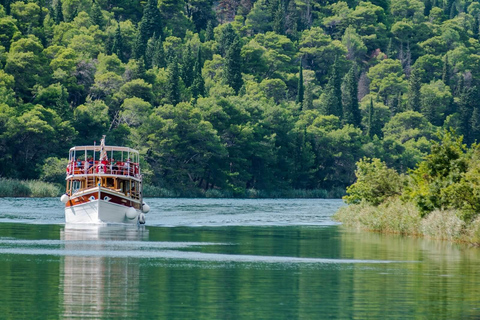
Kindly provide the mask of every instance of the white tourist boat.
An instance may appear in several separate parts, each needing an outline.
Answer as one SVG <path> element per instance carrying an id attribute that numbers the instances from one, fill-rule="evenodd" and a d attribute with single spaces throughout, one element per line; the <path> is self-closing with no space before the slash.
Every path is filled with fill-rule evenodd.
<path id="1" fill-rule="evenodd" d="M 100 145 L 72 147 L 69 152 L 69 162 L 67 166 L 66 187 L 66 194 L 61 196 L 61 200 L 65 205 L 65 217 L 66 223 L 136 223 L 145 224 L 145 215 L 149 210 L 149 206 L 143 202 L 142 187 L 142 176 L 139 163 L 139 151 L 127 147 L 111 146 L 105 146 L 105 136 L 103 136 Z"/>

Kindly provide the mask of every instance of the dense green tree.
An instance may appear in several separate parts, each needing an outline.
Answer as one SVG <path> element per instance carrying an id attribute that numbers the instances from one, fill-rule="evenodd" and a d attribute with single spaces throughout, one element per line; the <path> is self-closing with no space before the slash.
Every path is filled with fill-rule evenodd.
<path id="1" fill-rule="evenodd" d="M 61 0 L 57 0 L 54 10 L 54 19 L 56 24 L 59 24 L 64 21 L 63 13 L 62 2 Z"/>
<path id="2" fill-rule="evenodd" d="M 178 64 L 175 56 L 169 63 L 167 70 L 167 92 L 166 90 L 167 101 L 172 105 L 177 105 L 180 101 L 181 96 L 180 91 L 180 72 Z"/>
<path id="3" fill-rule="evenodd" d="M 342 120 L 344 124 L 351 124 L 357 127 L 361 127 L 361 115 L 359 107 L 358 98 L 358 89 L 356 73 L 356 65 L 353 65 L 352 67 L 343 79 L 342 86 L 342 99 L 343 115 Z"/>
<path id="4" fill-rule="evenodd" d="M 242 73 L 241 47 L 240 41 L 237 39 L 232 43 L 227 51 L 225 58 L 225 66 L 224 75 L 226 84 L 233 88 L 237 94 L 243 84 Z"/>
<path id="5" fill-rule="evenodd" d="M 198 98 L 200 96 L 205 96 L 205 82 L 203 78 L 202 71 L 203 62 L 201 54 L 201 50 L 202 49 L 198 48 L 197 53 L 197 59 L 196 59 L 193 71 L 194 77 L 191 89 L 192 90 L 192 94 L 194 98 Z"/>
<path id="6" fill-rule="evenodd" d="M 144 9 L 143 17 L 139 24 L 138 32 L 137 37 L 135 42 L 134 55 L 137 58 L 144 57 L 148 40 L 155 34 L 156 35 L 163 38 L 163 31 L 162 18 L 160 12 L 158 8 L 158 4 L 157 0 L 148 0 L 148 1 Z"/>
<path id="7" fill-rule="evenodd" d="M 121 61 L 125 62 L 125 58 L 124 52 L 125 50 L 123 45 L 123 41 L 121 29 L 120 25 L 119 23 L 116 29 L 114 38 L 111 51 L 112 53 L 117 55 L 117 56 Z"/>
<path id="8" fill-rule="evenodd" d="M 296 102 L 300 104 L 303 104 L 304 98 L 304 86 L 303 73 L 302 58 L 300 61 L 299 73 L 299 77 L 297 89 L 297 98 Z"/>
<path id="9" fill-rule="evenodd" d="M 421 80 L 419 76 L 419 72 L 420 73 L 418 69 L 414 68 L 411 73 L 409 78 L 407 95 L 408 99 L 407 101 L 408 109 L 412 111 L 420 111 L 420 98 Z"/>

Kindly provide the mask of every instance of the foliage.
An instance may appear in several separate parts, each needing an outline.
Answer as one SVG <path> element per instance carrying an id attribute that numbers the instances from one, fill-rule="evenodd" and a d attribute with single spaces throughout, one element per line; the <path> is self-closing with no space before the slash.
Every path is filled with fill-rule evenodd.
<path id="1" fill-rule="evenodd" d="M 435 128 L 454 128 L 470 147 L 480 138 L 480 101 L 477 94 L 480 87 L 478 5 L 474 2 L 401 0 L 393 1 L 286 1 L 272 0 L 242 1 L 182 0 L 112 1 L 69 0 L 33 1 L 4 1 L 5 8 L 0 7 L 0 175 L 7 178 L 56 180 L 52 167 L 42 165 L 65 157 L 65 152 L 74 144 L 90 144 L 106 133 L 108 140 L 138 148 L 150 166 L 153 187 L 163 188 L 167 182 L 173 189 L 201 195 L 246 195 L 248 190 L 262 194 L 273 194 L 279 190 L 325 190 L 336 193 L 354 182 L 355 163 L 363 157 L 377 158 L 402 173 L 415 166 L 427 154 Z M 468 159 L 469 165 L 452 184 L 449 197 L 433 203 L 462 208 L 466 219 L 476 213 L 476 173 Z"/>
<path id="2" fill-rule="evenodd" d="M 357 162 L 357 167 L 355 174 L 357 178 L 356 182 L 347 188 L 347 195 L 343 199 L 350 204 L 358 203 L 363 200 L 374 205 L 378 205 L 391 197 L 400 195 L 402 188 L 402 177 L 393 169 L 388 168 L 384 162 L 382 162 L 378 159 L 363 158 Z"/>

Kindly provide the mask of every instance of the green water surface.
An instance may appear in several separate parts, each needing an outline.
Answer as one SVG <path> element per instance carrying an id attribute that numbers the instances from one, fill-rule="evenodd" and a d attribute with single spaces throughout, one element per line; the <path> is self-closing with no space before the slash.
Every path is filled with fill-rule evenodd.
<path id="1" fill-rule="evenodd" d="M 174 226 L 148 225 L 144 228 L 123 226 L 73 227 L 62 224 L 9 222 L 5 213 L 0 226 L 0 319 L 115 319 L 119 318 L 136 319 L 410 319 L 480 319 L 480 249 L 446 242 L 353 231 L 337 225 L 256 225 Z"/>

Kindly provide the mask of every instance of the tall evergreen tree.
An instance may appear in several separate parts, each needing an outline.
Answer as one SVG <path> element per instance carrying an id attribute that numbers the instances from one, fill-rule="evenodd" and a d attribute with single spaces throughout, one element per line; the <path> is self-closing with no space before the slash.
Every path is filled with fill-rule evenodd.
<path id="1" fill-rule="evenodd" d="M 155 43 L 154 53 L 152 57 L 152 61 L 151 63 L 153 67 L 155 67 L 162 68 L 166 66 L 165 58 L 165 54 L 161 37 L 158 37 Z"/>
<path id="2" fill-rule="evenodd" d="M 55 6 L 54 11 L 55 15 L 54 19 L 56 24 L 60 24 L 59 23 L 64 21 L 63 13 L 62 4 L 61 0 L 58 0 Z"/>
<path id="3" fill-rule="evenodd" d="M 205 41 L 209 41 L 214 40 L 214 30 L 212 20 L 209 20 L 207 23 L 207 25 L 205 33 Z"/>
<path id="4" fill-rule="evenodd" d="M 138 32 L 134 48 L 134 55 L 137 59 L 145 55 L 148 40 L 155 34 L 163 38 L 162 20 L 158 6 L 157 0 L 148 0 L 144 10 L 143 16 L 139 24 Z"/>
<path id="5" fill-rule="evenodd" d="M 343 80 L 342 86 L 342 95 L 343 117 L 343 123 L 348 124 L 352 124 L 357 127 L 361 127 L 361 115 L 358 102 L 358 83 L 356 73 L 356 65 L 354 64 L 349 71 L 345 76 Z"/>
<path id="6" fill-rule="evenodd" d="M 285 19 L 285 31 L 286 35 L 292 39 L 296 39 L 298 36 L 298 23 L 299 17 L 295 1 L 291 0 L 290 2 L 289 0 Z"/>
<path id="7" fill-rule="evenodd" d="M 278 1 L 273 1 L 272 8 L 272 23 L 273 31 L 277 33 L 278 34 L 284 34 L 285 24 L 285 9 L 281 0 L 276 0 Z"/>
<path id="8" fill-rule="evenodd" d="M 190 87 L 192 85 L 194 78 L 194 68 L 196 60 L 196 58 L 192 51 L 191 45 L 187 45 L 183 53 L 183 62 L 181 68 L 181 76 L 186 87 Z"/>
<path id="9" fill-rule="evenodd" d="M 225 64 L 224 75 L 226 84 L 233 88 L 237 95 L 243 84 L 242 71 L 241 46 L 240 42 L 237 37 L 231 45 L 227 51 L 225 58 Z"/>
<path id="10" fill-rule="evenodd" d="M 480 142 L 480 106 L 479 108 L 478 106 L 473 109 L 471 121 L 471 129 L 472 141 Z"/>
<path id="11" fill-rule="evenodd" d="M 175 106 L 180 102 L 180 75 L 178 63 L 176 57 L 172 57 L 167 68 L 167 98 L 169 103 Z"/>
<path id="12" fill-rule="evenodd" d="M 327 107 L 327 114 L 331 114 L 342 118 L 343 115 L 342 104 L 341 79 L 339 73 L 339 68 L 337 60 L 335 60 L 326 88 L 327 95 L 327 99 L 326 103 Z"/>
<path id="13" fill-rule="evenodd" d="M 100 7 L 96 1 L 94 1 L 92 6 L 90 16 L 94 24 L 98 25 L 100 29 L 104 29 L 103 28 L 105 24 L 104 21 L 103 14 Z"/>
<path id="14" fill-rule="evenodd" d="M 191 88 L 193 97 L 196 99 L 200 96 L 205 96 L 205 83 L 202 74 L 202 67 L 203 63 L 201 55 L 201 49 L 199 46 L 197 53 L 197 58 L 195 62 L 194 71 L 194 79 Z"/>
<path id="15" fill-rule="evenodd" d="M 296 102 L 302 105 L 303 104 L 304 96 L 304 86 L 303 73 L 302 58 L 300 61 L 299 74 L 299 78 L 297 88 L 297 97 Z"/>
<path id="16" fill-rule="evenodd" d="M 124 49 L 123 44 L 123 40 L 121 30 L 120 23 L 118 23 L 113 42 L 111 52 L 112 50 L 112 53 L 116 54 L 119 59 L 123 62 L 125 62 Z"/>
<path id="17" fill-rule="evenodd" d="M 421 83 L 420 72 L 418 69 L 414 68 L 411 73 L 409 79 L 407 97 L 408 95 L 408 100 L 407 105 L 409 110 L 420 112 L 420 95 Z"/>
<path id="18" fill-rule="evenodd" d="M 447 53 L 445 54 L 443 62 L 443 68 L 442 77 L 442 81 L 446 84 L 444 85 L 450 86 L 451 72 L 450 66 Z"/>
<path id="19" fill-rule="evenodd" d="M 373 104 L 373 98 L 371 98 L 370 104 L 369 104 L 367 113 L 368 117 L 367 122 L 367 136 L 371 137 L 372 138 L 374 134 L 374 112 L 375 112 Z"/>
<path id="20" fill-rule="evenodd" d="M 238 37 L 235 31 L 230 23 L 228 23 L 222 30 L 218 39 L 219 51 L 222 56 L 225 56 L 229 48 L 230 48 L 234 41 L 238 40 Z"/>

